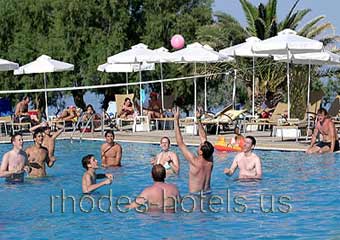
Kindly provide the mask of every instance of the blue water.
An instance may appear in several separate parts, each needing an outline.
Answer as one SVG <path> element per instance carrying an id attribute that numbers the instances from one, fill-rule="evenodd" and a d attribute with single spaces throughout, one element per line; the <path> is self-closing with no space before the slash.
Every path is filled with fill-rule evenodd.
<path id="1" fill-rule="evenodd" d="M 79 205 L 81 198 L 81 179 L 83 171 L 80 161 L 82 156 L 92 152 L 99 159 L 99 150 L 102 142 L 96 141 L 70 142 L 66 140 L 57 141 L 56 152 L 57 162 L 53 168 L 48 170 L 49 177 L 42 179 L 26 179 L 25 184 L 9 185 L 0 179 L 0 239 L 90 239 L 129 239 L 187 239 L 191 238 L 210 239 L 223 239 L 227 238 L 240 239 L 267 239 L 271 238 L 310 239 L 336 238 L 340 236 L 339 223 L 340 219 L 339 192 L 340 155 L 307 156 L 303 153 L 267 151 L 255 151 L 262 159 L 264 179 L 258 182 L 245 182 L 235 181 L 237 174 L 230 178 L 223 174 L 223 169 L 231 164 L 234 154 L 215 154 L 215 162 L 212 179 L 212 194 L 217 202 L 217 194 L 223 201 L 222 205 L 208 205 L 207 201 L 191 213 L 179 212 L 172 214 L 153 213 L 141 214 L 133 210 L 127 213 L 121 213 L 116 207 L 116 200 L 122 196 L 134 198 L 145 187 L 152 184 L 149 161 L 160 149 L 158 145 L 130 143 L 123 143 L 123 168 L 107 170 L 116 176 L 113 184 L 100 189 L 92 196 L 96 201 L 112 192 L 113 206 L 112 212 L 102 213 L 95 202 L 93 210 L 91 200 L 82 198 L 82 209 Z M 182 196 L 186 196 L 188 189 L 188 164 L 180 153 L 181 171 L 178 177 L 169 178 L 168 181 L 177 184 Z M 68 198 L 62 210 L 60 198 L 54 198 L 53 210 L 51 204 L 51 196 L 60 196 L 63 190 L 66 196 L 73 196 L 77 204 L 73 213 L 72 200 Z M 186 210 L 192 208 L 192 201 L 188 198 L 182 203 Z M 108 199 L 101 200 L 101 210 L 109 210 Z M 11 145 L 1 144 L 0 155 L 10 149 Z M 192 147 L 191 151 L 196 151 L 196 147 Z M 176 147 L 171 148 L 179 153 Z M 273 205 L 270 204 L 273 196 Z"/>

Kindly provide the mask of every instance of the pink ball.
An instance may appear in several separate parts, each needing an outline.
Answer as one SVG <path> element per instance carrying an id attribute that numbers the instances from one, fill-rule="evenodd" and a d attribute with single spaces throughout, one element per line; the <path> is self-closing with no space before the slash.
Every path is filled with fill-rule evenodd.
<path id="1" fill-rule="evenodd" d="M 174 35 L 171 39 L 171 46 L 176 49 L 180 49 L 184 47 L 185 40 L 184 39 L 182 35 L 178 34 Z"/>

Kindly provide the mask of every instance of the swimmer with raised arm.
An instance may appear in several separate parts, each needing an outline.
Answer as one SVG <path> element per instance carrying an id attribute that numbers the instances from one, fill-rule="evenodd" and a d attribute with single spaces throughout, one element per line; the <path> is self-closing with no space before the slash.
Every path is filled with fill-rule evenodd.
<path id="1" fill-rule="evenodd" d="M 151 160 L 151 165 L 159 164 L 163 165 L 166 170 L 166 175 L 168 176 L 172 174 L 178 174 L 179 172 L 180 166 L 178 157 L 176 153 L 169 150 L 170 146 L 170 139 L 165 136 L 161 138 L 160 142 L 160 146 L 162 150 L 156 157 Z"/>
<path id="2" fill-rule="evenodd" d="M 96 174 L 96 169 L 98 169 L 98 162 L 95 158 L 94 155 L 89 154 L 82 158 L 82 165 L 86 170 L 82 178 L 82 192 L 85 194 L 90 193 L 103 186 L 111 184 L 113 180 L 113 175 L 111 174 Z M 99 183 L 96 183 L 96 180 L 100 178 L 106 178 L 105 180 Z"/>
<path id="3" fill-rule="evenodd" d="M 175 120 L 175 133 L 176 139 L 178 146 L 185 158 L 189 163 L 189 191 L 192 193 L 197 193 L 201 191 L 207 192 L 210 191 L 210 185 L 211 175 L 213 167 L 213 156 L 214 148 L 212 144 L 207 140 L 207 136 L 200 121 L 201 112 L 197 112 L 196 115 L 198 122 L 198 127 L 200 140 L 200 144 L 197 150 L 197 157 L 194 153 L 190 152 L 183 140 L 183 138 L 179 126 L 179 109 L 178 107 L 174 114 Z"/>
<path id="4" fill-rule="evenodd" d="M 28 157 L 28 160 L 31 166 L 33 166 L 31 171 L 29 175 L 31 177 L 45 177 L 46 175 L 46 165 L 51 168 L 54 164 L 55 163 L 55 159 L 50 159 L 48 149 L 42 145 L 44 137 L 44 135 L 41 129 L 37 129 L 33 134 L 33 136 L 34 144 L 26 149 L 26 153 Z"/>
<path id="5" fill-rule="evenodd" d="M 224 173 L 230 176 L 234 173 L 237 168 L 239 168 L 239 178 L 242 179 L 261 179 L 262 177 L 262 170 L 261 161 L 259 157 L 251 151 L 255 148 L 256 142 L 255 138 L 251 136 L 247 136 L 244 142 L 243 151 L 239 153 L 235 156 L 234 160 L 230 168 L 226 168 L 224 169 Z"/>
<path id="6" fill-rule="evenodd" d="M 42 146 L 46 147 L 48 149 L 49 157 L 52 161 L 55 161 L 56 159 L 54 155 L 55 147 L 56 140 L 59 135 L 64 131 L 64 126 L 57 124 L 56 125 L 57 130 L 52 134 L 51 129 L 51 127 L 47 122 L 43 122 L 39 124 L 30 128 L 30 132 L 34 133 L 37 129 L 41 128 L 42 132 L 43 130 L 44 136 Z"/>

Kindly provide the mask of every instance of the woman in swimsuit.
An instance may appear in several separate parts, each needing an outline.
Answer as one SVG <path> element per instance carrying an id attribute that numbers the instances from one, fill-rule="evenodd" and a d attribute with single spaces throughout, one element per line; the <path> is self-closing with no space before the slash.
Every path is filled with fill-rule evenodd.
<path id="1" fill-rule="evenodd" d="M 93 122 L 94 128 L 98 128 L 101 124 L 101 119 L 99 115 L 97 114 L 96 113 L 92 105 L 90 104 L 89 103 L 86 107 L 86 111 L 83 116 L 82 119 L 82 120 L 85 124 L 91 117 L 93 118 Z"/>
<path id="2" fill-rule="evenodd" d="M 169 151 L 170 145 L 170 139 L 167 137 L 162 137 L 160 143 L 162 150 L 156 157 L 151 160 L 151 165 L 159 164 L 163 165 L 166 170 L 166 175 L 168 176 L 172 174 L 178 174 L 179 172 L 180 166 L 178 157 L 176 153 L 171 151 Z"/>
<path id="3" fill-rule="evenodd" d="M 118 117 L 125 119 L 129 118 L 133 118 L 134 111 L 132 103 L 130 98 L 126 97 L 128 98 L 125 98 L 124 103 L 122 107 L 122 109 L 118 115 Z"/>

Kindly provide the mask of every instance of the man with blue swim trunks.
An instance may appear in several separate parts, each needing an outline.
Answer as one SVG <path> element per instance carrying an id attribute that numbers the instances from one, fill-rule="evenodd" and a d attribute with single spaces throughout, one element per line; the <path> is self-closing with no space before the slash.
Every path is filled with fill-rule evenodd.
<path id="1" fill-rule="evenodd" d="M 178 146 L 185 158 L 189 163 L 189 189 L 190 193 L 206 192 L 210 190 L 210 185 L 211 175 L 213 167 L 213 156 L 214 148 L 212 144 L 207 140 L 207 136 L 200 121 L 201 112 L 197 112 L 196 116 L 198 120 L 198 127 L 200 140 L 200 144 L 197 150 L 197 156 L 191 152 L 189 150 L 184 142 L 179 126 L 179 107 L 174 114 L 175 120 L 175 131 L 176 139 Z"/>
<path id="2" fill-rule="evenodd" d="M 165 136 L 161 138 L 160 142 L 160 146 L 163 150 L 154 158 L 152 158 L 151 163 L 152 165 L 159 164 L 163 165 L 166 170 L 166 175 L 168 176 L 172 174 L 178 174 L 180 166 L 178 157 L 176 153 L 169 150 L 170 146 L 170 139 Z"/>
<path id="3" fill-rule="evenodd" d="M 311 143 L 310 147 L 306 150 L 306 153 L 310 154 L 317 153 L 323 153 L 339 151 L 339 143 L 337 134 L 336 129 L 334 123 L 330 117 L 329 118 L 328 113 L 324 108 L 320 108 L 317 113 L 317 120 L 315 128 L 312 136 Z M 319 133 L 322 137 L 322 141 L 316 143 L 316 139 Z"/>
<path id="4" fill-rule="evenodd" d="M 10 151 L 4 154 L 1 164 L 0 171 L 0 177 L 5 177 L 7 182 L 13 183 L 18 182 L 23 182 L 24 180 L 24 171 L 28 172 L 30 171 L 30 167 L 28 165 L 28 158 L 26 154 L 23 150 L 23 139 L 21 134 L 19 133 L 15 133 L 11 138 L 11 142 L 13 145 L 13 149 Z"/>

